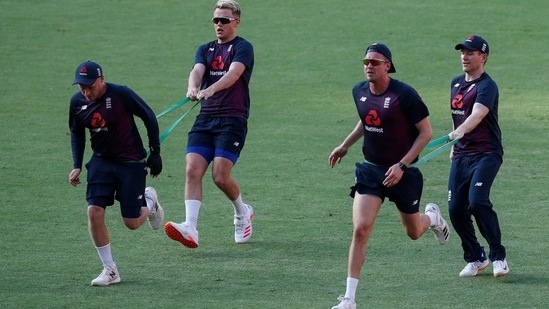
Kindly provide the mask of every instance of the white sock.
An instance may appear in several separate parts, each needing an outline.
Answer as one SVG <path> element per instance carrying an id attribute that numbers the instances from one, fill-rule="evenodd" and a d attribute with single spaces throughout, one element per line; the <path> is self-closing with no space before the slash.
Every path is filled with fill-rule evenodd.
<path id="1" fill-rule="evenodd" d="M 434 227 L 438 222 L 436 222 L 436 214 L 434 212 L 430 211 L 428 212 L 426 212 L 426 214 L 430 219 L 430 227 Z"/>
<path id="2" fill-rule="evenodd" d="M 231 201 L 232 204 L 234 209 L 235 216 L 239 217 L 245 215 L 247 211 L 247 208 L 245 204 L 243 203 L 242 198 L 240 192 L 236 200 L 235 201 Z"/>
<path id="3" fill-rule="evenodd" d="M 351 277 L 347 277 L 347 279 L 346 292 L 344 297 L 349 298 L 353 301 L 355 301 L 355 297 L 358 284 L 359 280 Z"/>
<path id="4" fill-rule="evenodd" d="M 186 220 L 185 221 L 189 223 L 196 229 L 197 229 L 197 227 L 199 212 L 201 205 L 201 201 L 199 200 L 185 200 L 185 216 Z"/>
<path id="5" fill-rule="evenodd" d="M 103 266 L 108 266 L 116 269 L 116 265 L 113 259 L 111 251 L 110 243 L 106 245 L 101 247 L 96 247 L 96 249 L 100 258 L 102 262 Z"/>

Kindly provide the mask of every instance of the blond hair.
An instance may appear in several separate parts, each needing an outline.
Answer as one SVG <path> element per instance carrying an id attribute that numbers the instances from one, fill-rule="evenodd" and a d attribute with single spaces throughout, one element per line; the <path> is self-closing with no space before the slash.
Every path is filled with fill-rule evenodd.
<path id="1" fill-rule="evenodd" d="M 236 1 L 232 0 L 218 0 L 218 1 L 215 6 L 214 9 L 227 9 L 231 10 L 234 16 L 240 17 L 241 11 L 240 6 Z"/>

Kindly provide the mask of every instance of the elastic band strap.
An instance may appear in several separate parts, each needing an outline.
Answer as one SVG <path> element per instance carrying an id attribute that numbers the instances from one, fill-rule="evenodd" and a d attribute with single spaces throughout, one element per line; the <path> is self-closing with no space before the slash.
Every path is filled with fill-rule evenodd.
<path id="1" fill-rule="evenodd" d="M 157 115 L 156 117 L 157 119 L 172 111 L 181 106 L 185 104 L 190 101 L 190 98 L 187 97 L 173 104 L 173 105 L 169 107 L 165 110 Z"/>
<path id="2" fill-rule="evenodd" d="M 202 101 L 197 101 L 194 105 L 189 108 L 184 114 L 173 123 L 170 126 L 170 127 L 163 132 L 159 139 L 160 143 L 161 144 L 162 144 L 164 140 L 168 137 L 175 128 L 189 113 L 193 108 L 201 102 Z M 149 156 L 150 152 L 150 150 L 147 150 L 147 157 Z"/>
<path id="3" fill-rule="evenodd" d="M 166 129 L 160 137 L 160 143 L 162 143 L 171 133 L 175 128 L 188 114 L 194 107 L 200 103 L 200 101 L 198 101 L 190 108 L 178 119 L 167 129 Z"/>
<path id="4" fill-rule="evenodd" d="M 426 145 L 424 149 L 426 150 L 431 149 L 444 144 L 450 141 L 448 135 L 446 135 L 444 136 L 439 138 L 431 141 Z"/>
<path id="5" fill-rule="evenodd" d="M 414 163 L 407 167 L 418 167 L 429 161 L 442 153 L 453 145 L 458 142 L 458 139 L 450 140 L 447 135 L 440 138 L 431 141 L 425 146 L 425 150 L 437 147 L 437 146 L 442 145 L 442 146 L 427 154 L 423 157 Z M 377 165 L 373 163 L 366 160 L 363 162 L 370 164 Z"/>
<path id="6" fill-rule="evenodd" d="M 434 158 L 442 153 L 453 145 L 458 142 L 458 138 L 450 141 L 433 151 L 429 153 L 423 157 L 413 164 L 409 165 L 412 167 L 416 167 L 420 166 Z M 435 140 L 433 142 L 437 141 L 439 140 Z"/>

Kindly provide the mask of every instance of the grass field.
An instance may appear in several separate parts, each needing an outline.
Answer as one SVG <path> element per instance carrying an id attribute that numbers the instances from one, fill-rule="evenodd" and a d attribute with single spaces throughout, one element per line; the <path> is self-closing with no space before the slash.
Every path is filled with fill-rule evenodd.
<path id="1" fill-rule="evenodd" d="M 412 242 L 405 236 L 394 206 L 388 202 L 383 206 L 374 229 L 357 296 L 358 308 L 549 308 L 549 198 L 547 192 L 548 107 L 547 100 L 549 7 L 542 1 L 451 1 L 447 0 L 389 1 L 306 1 L 240 0 L 243 12 L 239 34 L 254 43 L 256 65 L 251 84 L 252 108 L 248 141 L 234 173 L 246 201 L 253 205 L 256 213 L 252 243 L 240 246 L 233 244 L 232 208 L 207 176 L 199 226 L 202 247 L 191 251 L 146 226 L 132 232 L 123 227 L 117 206 L 109 209 L 108 219 L 114 254 L 123 282 L 105 289 L 88 286 L 102 268 L 87 232 L 85 186 L 71 187 L 66 179 L 72 167 L 67 121 L 69 97 L 77 90 L 71 84 L 76 65 L 89 58 L 102 64 L 107 81 L 127 85 L 138 92 L 158 113 L 183 97 L 196 46 L 215 38 L 210 19 L 215 1 L 66 1 L 0 0 L 0 184 L 3 208 L 0 229 L 0 308 L 331 308 L 345 288 L 347 252 L 351 236 L 351 201 L 347 192 L 354 179 L 354 163 L 362 159 L 358 145 L 333 171 L 327 164 L 328 155 L 356 124 L 356 113 L 350 92 L 353 85 L 363 79 L 361 58 L 367 45 L 377 40 L 385 43 L 392 49 L 397 78 L 414 86 L 428 105 L 436 138 L 450 131 L 449 84 L 452 77 L 460 73 L 459 54 L 452 48 L 471 34 L 480 34 L 490 42 L 491 54 L 486 70 L 498 83 L 500 91 L 500 122 L 504 135 L 505 161 L 491 193 L 500 219 L 512 274 L 495 280 L 489 267 L 485 274 L 466 279 L 456 276 L 464 265 L 458 237 L 453 234 L 448 245 L 439 247 L 431 234 Z M 197 110 L 193 111 L 163 144 L 164 170 L 160 178 L 148 182 L 157 189 L 168 220 L 180 221 L 183 217 L 184 153 L 187 132 Z M 449 163 L 444 154 L 423 166 L 425 189 L 422 203 L 438 202 L 446 216 L 446 185 Z M 183 112 L 178 110 L 160 119 L 162 131 Z"/>

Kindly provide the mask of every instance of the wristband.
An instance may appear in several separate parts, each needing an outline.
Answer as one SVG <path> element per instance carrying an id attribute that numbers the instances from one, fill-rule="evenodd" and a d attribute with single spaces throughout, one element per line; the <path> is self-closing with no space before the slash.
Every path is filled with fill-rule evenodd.
<path id="1" fill-rule="evenodd" d="M 404 171 L 408 168 L 404 163 L 400 161 L 398 164 L 399 168 Z"/>

